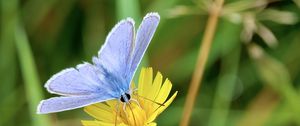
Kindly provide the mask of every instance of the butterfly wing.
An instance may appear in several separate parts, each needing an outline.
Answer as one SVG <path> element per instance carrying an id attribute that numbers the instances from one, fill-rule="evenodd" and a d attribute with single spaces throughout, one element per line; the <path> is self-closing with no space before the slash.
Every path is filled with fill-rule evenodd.
<path id="1" fill-rule="evenodd" d="M 96 71 L 101 71 L 98 68 L 88 63 L 85 63 L 81 64 L 76 66 L 78 67 L 74 68 L 68 68 L 54 75 L 49 79 L 45 85 L 45 87 L 50 93 L 62 95 L 67 96 L 88 95 L 94 93 L 102 92 L 105 90 L 113 90 L 109 88 L 111 87 L 106 87 L 106 85 L 104 79 L 103 75 L 100 74 Z"/>
<path id="2" fill-rule="evenodd" d="M 51 93 L 62 95 L 62 97 L 56 97 L 41 101 L 38 108 L 37 113 L 43 114 L 47 113 L 58 112 L 66 110 L 69 110 L 82 107 L 88 105 L 98 102 L 100 102 L 112 99 L 119 97 L 119 96 L 115 94 L 112 87 L 106 86 L 108 85 L 104 79 L 105 77 L 97 71 L 101 71 L 98 68 L 88 63 L 84 63 L 79 65 L 75 68 L 69 68 L 62 71 L 54 75 L 49 79 L 45 85 L 46 89 Z"/>
<path id="3" fill-rule="evenodd" d="M 159 22 L 160 18 L 157 13 L 148 13 L 144 18 L 137 32 L 135 43 L 134 42 L 134 23 L 132 19 L 124 20 L 117 24 L 109 34 L 104 45 L 102 47 L 98 53 L 98 57 L 93 59 L 93 61 L 97 66 L 103 70 L 107 70 L 102 72 L 111 77 L 114 77 L 108 80 L 116 80 L 120 82 L 117 86 L 121 85 L 120 86 L 123 90 L 128 91 L 130 83 L 139 63 L 140 63 L 143 56 L 151 40 Z"/>
<path id="4" fill-rule="evenodd" d="M 110 77 L 107 79 L 112 81 L 111 82 L 117 81 L 117 83 L 112 83 L 111 87 L 112 86 L 120 88 L 124 91 L 128 91 L 129 87 L 127 83 L 130 83 L 131 80 L 126 80 L 127 76 L 129 76 L 128 71 L 129 73 L 129 65 L 131 61 L 131 56 L 133 48 L 134 34 L 134 21 L 130 18 L 128 18 L 128 19 L 120 21 L 111 31 L 107 37 L 105 42 L 98 53 L 98 57 L 94 57 L 93 60 L 94 64 L 103 71 L 101 71 L 105 76 Z"/>
<path id="5" fill-rule="evenodd" d="M 133 77 L 134 74 L 137 68 L 140 63 L 145 52 L 152 38 L 160 20 L 160 15 L 159 17 L 158 13 L 148 13 L 144 18 L 142 22 L 137 31 L 137 35 L 136 37 L 134 51 L 132 55 L 131 64 L 129 72 L 130 77 Z M 131 81 L 132 78 L 130 78 Z"/>
<path id="6" fill-rule="evenodd" d="M 95 103 L 105 101 L 104 99 L 103 101 L 103 97 L 98 97 L 101 95 L 82 95 L 84 96 L 80 96 L 62 97 L 54 97 L 46 100 L 42 100 L 38 106 L 37 111 L 38 114 L 46 114 L 48 113 L 59 112 L 74 109 L 82 107 Z M 107 98 L 106 100 L 108 100 Z"/>

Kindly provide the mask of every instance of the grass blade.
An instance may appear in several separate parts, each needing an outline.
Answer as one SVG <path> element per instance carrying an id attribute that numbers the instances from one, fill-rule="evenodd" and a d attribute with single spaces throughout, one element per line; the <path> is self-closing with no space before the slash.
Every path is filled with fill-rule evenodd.
<path id="1" fill-rule="evenodd" d="M 46 115 L 40 115 L 36 114 L 36 109 L 39 102 L 39 101 L 43 99 L 43 96 L 40 83 L 35 65 L 33 56 L 31 51 L 26 33 L 23 27 L 20 22 L 20 24 L 17 24 L 15 31 L 15 42 L 20 63 L 22 73 L 24 81 L 26 93 L 28 101 L 30 114 L 32 120 L 33 126 L 50 126 L 50 120 L 48 116 Z"/>
<path id="2" fill-rule="evenodd" d="M 235 50 L 231 50 L 233 51 L 227 55 L 223 57 L 223 61 L 221 71 L 221 75 L 219 79 L 217 87 L 216 92 L 213 99 L 214 99 L 213 108 L 209 122 L 209 126 L 224 126 L 228 125 L 227 122 L 227 118 L 229 114 L 231 102 L 233 97 L 234 97 L 234 90 L 236 87 L 237 82 L 238 78 L 238 69 L 240 57 L 240 45 L 238 45 Z"/>
<path id="3" fill-rule="evenodd" d="M 119 20 L 123 19 L 127 17 L 132 17 L 135 21 L 139 21 L 140 19 L 140 9 L 138 0 L 117 0 L 116 3 L 117 19 Z"/>

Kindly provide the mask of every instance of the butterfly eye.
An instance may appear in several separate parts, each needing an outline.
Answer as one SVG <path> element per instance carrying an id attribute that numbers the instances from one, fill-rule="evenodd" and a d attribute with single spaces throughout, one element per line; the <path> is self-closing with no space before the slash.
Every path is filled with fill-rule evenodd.
<path id="1" fill-rule="evenodd" d="M 125 94 L 128 100 L 130 100 L 131 96 L 130 94 L 126 93 Z"/>

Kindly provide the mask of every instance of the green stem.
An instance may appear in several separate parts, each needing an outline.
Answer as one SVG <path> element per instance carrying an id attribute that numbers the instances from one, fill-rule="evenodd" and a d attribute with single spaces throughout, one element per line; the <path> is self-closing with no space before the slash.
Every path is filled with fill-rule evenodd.
<path id="1" fill-rule="evenodd" d="M 21 67 L 21 70 L 24 81 L 26 93 L 26 96 L 28 100 L 29 108 L 33 125 L 34 126 L 50 126 L 50 119 L 48 116 L 44 115 L 40 115 L 36 114 L 37 105 L 44 97 L 42 93 L 41 86 L 38 76 L 35 63 L 34 64 L 34 59 L 31 51 L 26 33 L 23 26 L 20 21 L 16 24 L 15 35 L 15 39 L 17 50 L 18 55 Z"/>
<path id="2" fill-rule="evenodd" d="M 140 20 L 140 8 L 138 0 L 117 0 L 116 3 L 117 19 L 119 20 L 129 17 L 131 17 L 136 21 Z"/>
<path id="3" fill-rule="evenodd" d="M 209 122 L 209 126 L 223 126 L 227 125 L 226 122 L 228 116 L 232 98 L 233 98 L 234 92 L 235 87 L 236 89 L 237 79 L 237 75 L 239 63 L 240 55 L 240 45 L 236 45 L 239 46 L 231 53 L 223 58 L 222 68 L 221 72 L 222 72 L 217 86 L 216 95 L 215 93 L 213 100 L 214 98 L 212 113 Z"/>
<path id="4" fill-rule="evenodd" d="M 188 126 L 189 124 L 190 118 L 194 107 L 194 103 L 195 103 L 198 91 L 201 85 L 200 86 L 203 76 L 205 67 L 210 51 L 212 43 L 215 33 L 218 22 L 219 16 L 221 12 L 223 6 L 224 0 L 215 0 L 215 6 L 212 6 L 206 27 L 201 45 L 198 56 L 197 61 L 190 85 L 188 91 L 187 97 L 185 103 L 182 118 L 180 124 L 180 126 Z"/>

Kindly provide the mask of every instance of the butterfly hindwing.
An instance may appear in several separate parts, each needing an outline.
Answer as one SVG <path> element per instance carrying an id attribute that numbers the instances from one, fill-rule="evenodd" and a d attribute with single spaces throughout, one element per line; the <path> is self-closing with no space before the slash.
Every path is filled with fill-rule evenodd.
<path id="1" fill-rule="evenodd" d="M 74 109 L 89 105 L 95 103 L 105 101 L 110 99 L 107 99 L 103 100 L 103 94 L 102 96 L 98 95 L 84 95 L 82 96 L 63 97 L 55 97 L 45 100 L 41 101 L 37 109 L 37 113 L 40 114 L 44 114 L 56 112 L 60 112 L 62 111 Z"/>
<path id="2" fill-rule="evenodd" d="M 97 89 L 101 84 L 102 83 L 98 77 L 96 75 L 95 70 L 91 64 L 85 63 L 77 66 L 77 68 L 68 68 L 54 75 L 49 79 L 45 85 L 46 89 L 50 92 L 54 94 L 65 95 L 69 96 L 76 95 L 85 95 L 90 94 L 97 91 Z"/>

